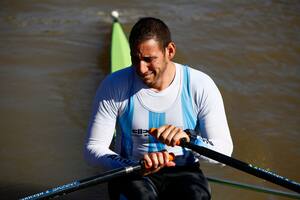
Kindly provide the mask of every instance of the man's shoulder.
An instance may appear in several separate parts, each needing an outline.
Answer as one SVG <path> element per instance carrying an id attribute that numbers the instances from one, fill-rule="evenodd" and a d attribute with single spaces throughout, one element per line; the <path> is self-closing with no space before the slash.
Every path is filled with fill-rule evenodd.
<path id="1" fill-rule="evenodd" d="M 216 84 L 213 79 L 209 75 L 202 71 L 201 71 L 198 69 L 191 67 L 188 66 L 190 79 L 189 81 L 190 87 L 192 93 L 199 93 L 197 94 L 210 93 L 216 91 L 218 91 L 218 88 Z"/>
<path id="2" fill-rule="evenodd" d="M 131 66 L 126 68 L 122 69 L 112 73 L 106 76 L 102 82 L 102 86 L 103 85 L 116 88 L 122 87 L 121 88 L 129 84 L 129 86 L 132 82 L 134 76 L 134 72 Z"/>
<path id="3" fill-rule="evenodd" d="M 202 71 L 193 67 L 189 66 L 187 66 L 187 67 L 189 71 L 190 77 L 190 81 L 194 82 L 194 81 L 198 83 L 198 84 L 200 83 L 204 83 L 202 84 L 206 83 L 209 84 L 213 83 L 213 81 L 211 77 L 209 77 L 211 76 Z"/>
<path id="4" fill-rule="evenodd" d="M 97 94 L 101 96 L 103 96 L 104 95 L 107 99 L 108 97 L 113 98 L 122 99 L 127 97 L 130 93 L 132 86 L 134 74 L 132 67 L 128 67 L 115 72 L 106 76 L 102 81 L 98 90 Z"/>
<path id="5" fill-rule="evenodd" d="M 107 76 L 105 79 L 107 79 L 111 81 L 121 81 L 125 79 L 125 80 L 133 78 L 133 72 L 134 72 L 132 67 L 126 67 L 126 68 L 119 70 L 108 75 Z"/>

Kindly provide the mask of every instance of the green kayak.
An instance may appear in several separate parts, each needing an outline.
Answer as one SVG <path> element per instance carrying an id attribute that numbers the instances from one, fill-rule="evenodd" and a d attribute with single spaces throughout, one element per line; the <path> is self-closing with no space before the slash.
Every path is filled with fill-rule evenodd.
<path id="1" fill-rule="evenodd" d="M 130 66 L 131 64 L 130 49 L 128 41 L 126 36 L 119 21 L 118 14 L 115 10 L 114 12 L 113 10 L 112 15 L 114 19 L 112 30 L 111 51 L 111 73 L 119 70 L 126 67 Z"/>

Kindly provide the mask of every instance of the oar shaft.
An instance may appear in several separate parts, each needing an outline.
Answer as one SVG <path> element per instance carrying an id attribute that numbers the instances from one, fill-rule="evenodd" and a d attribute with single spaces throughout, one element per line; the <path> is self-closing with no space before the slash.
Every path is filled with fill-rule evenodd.
<path id="1" fill-rule="evenodd" d="M 184 147 L 186 147 L 202 155 L 232 167 L 248 173 L 276 184 L 289 189 L 298 193 L 300 193 L 300 184 L 294 181 L 290 180 L 286 178 L 269 171 L 258 167 L 251 164 L 246 163 L 231 157 L 225 155 L 204 147 L 200 146 L 187 142 L 184 139 L 180 141 L 180 145 Z"/>
<path id="2" fill-rule="evenodd" d="M 54 188 L 29 196 L 23 198 L 20 200 L 38 200 L 54 198 L 61 196 L 80 189 L 86 188 L 86 187 L 109 181 L 115 178 L 131 173 L 141 170 L 142 166 L 142 164 L 137 164 L 137 165 L 115 169 L 96 176 L 76 181 Z"/>
<path id="3" fill-rule="evenodd" d="M 275 195 L 291 198 L 296 199 L 300 199 L 300 195 L 299 193 L 289 192 L 273 189 L 260 186 L 253 185 L 239 182 L 223 179 L 212 177 L 207 177 L 208 181 L 213 182 L 211 183 L 221 184 L 223 185 L 235 187 L 239 189 L 245 189 L 254 191 L 259 192 Z"/>

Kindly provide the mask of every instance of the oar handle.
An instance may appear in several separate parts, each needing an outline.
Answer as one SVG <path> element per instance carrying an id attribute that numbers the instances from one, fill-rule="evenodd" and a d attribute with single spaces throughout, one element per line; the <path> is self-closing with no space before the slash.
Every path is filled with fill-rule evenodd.
<path id="1" fill-rule="evenodd" d="M 142 168 L 147 169 L 152 168 L 148 166 L 147 166 L 146 162 L 144 161 L 146 160 L 141 160 L 140 163 L 142 167 Z M 174 161 L 175 159 L 175 154 L 171 152 L 170 152 L 168 156 L 168 160 L 170 161 Z"/>

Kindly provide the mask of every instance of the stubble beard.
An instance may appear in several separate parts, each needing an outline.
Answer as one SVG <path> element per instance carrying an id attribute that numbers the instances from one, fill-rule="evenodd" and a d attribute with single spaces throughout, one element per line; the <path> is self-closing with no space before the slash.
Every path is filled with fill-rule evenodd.
<path id="1" fill-rule="evenodd" d="M 163 82 L 163 76 L 165 75 L 167 68 L 167 64 L 168 64 L 165 60 L 163 63 L 164 66 L 158 71 L 153 71 L 151 75 L 152 76 L 154 76 L 150 78 L 153 79 L 148 81 L 144 79 L 143 78 L 143 82 L 150 88 L 155 89 L 159 89 L 161 86 Z"/>

